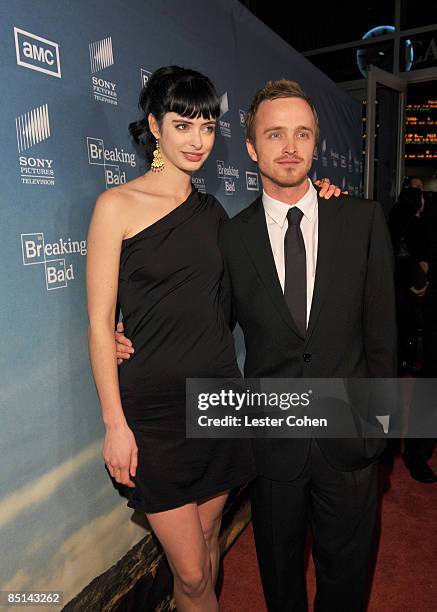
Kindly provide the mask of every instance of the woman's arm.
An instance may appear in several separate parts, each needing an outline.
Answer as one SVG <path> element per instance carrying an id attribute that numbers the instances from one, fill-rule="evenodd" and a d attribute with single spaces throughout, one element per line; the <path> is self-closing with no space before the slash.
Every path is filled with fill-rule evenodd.
<path id="1" fill-rule="evenodd" d="M 129 475 L 135 476 L 137 450 L 135 439 L 126 422 L 121 403 L 115 354 L 114 335 L 114 321 L 118 287 L 119 261 L 124 228 L 120 220 L 120 194 L 109 191 L 102 194 L 97 200 L 88 235 L 87 262 L 87 291 L 89 322 L 89 347 L 92 369 L 100 400 L 103 420 L 106 430 L 103 453 L 105 461 L 111 474 L 118 482 L 134 487 Z"/>
<path id="2" fill-rule="evenodd" d="M 235 306 L 235 302 L 232 295 L 232 284 L 229 272 L 227 260 L 228 255 L 225 236 L 228 219 L 222 219 L 219 226 L 219 246 L 223 260 L 223 273 L 220 284 L 220 290 L 219 295 L 222 309 L 225 316 L 225 320 L 232 332 L 236 326 L 237 316 Z"/>

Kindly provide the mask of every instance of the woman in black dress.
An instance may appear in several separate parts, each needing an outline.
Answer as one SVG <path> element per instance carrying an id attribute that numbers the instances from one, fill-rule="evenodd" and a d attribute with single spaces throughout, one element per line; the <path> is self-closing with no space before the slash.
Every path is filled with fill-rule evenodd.
<path id="1" fill-rule="evenodd" d="M 144 512 L 163 547 L 174 575 L 174 594 L 178 610 L 218 610 L 214 589 L 219 561 L 218 538 L 222 511 L 230 489 L 246 483 L 256 476 L 249 440 L 185 439 L 185 379 L 189 377 L 228 378 L 239 377 L 232 336 L 220 305 L 221 256 L 218 247 L 219 224 L 227 215 L 214 197 L 198 193 L 191 184 L 191 174 L 202 166 L 213 146 L 216 120 L 219 114 L 219 100 L 210 81 L 198 72 L 167 66 L 155 72 L 142 92 L 140 102 L 145 118 L 129 126 L 133 137 L 143 145 L 152 167 L 145 175 L 104 193 L 98 197 L 89 231 L 87 269 L 90 355 L 106 428 L 103 453 L 106 465 L 112 477 L 130 489 L 128 506 Z M 113 331 L 117 297 L 120 302 L 126 333 L 134 341 L 135 353 L 117 372 Z"/>
<path id="2" fill-rule="evenodd" d="M 130 489 L 128 506 L 146 513 L 150 524 L 162 544 L 174 576 L 174 596 L 178 610 L 213 612 L 219 608 L 214 590 L 219 564 L 218 540 L 222 511 L 230 489 L 244 484 L 256 476 L 249 440 L 223 439 L 185 439 L 185 378 L 233 378 L 241 376 L 237 366 L 232 334 L 227 325 L 220 303 L 222 260 L 218 245 L 219 225 L 228 217 L 214 196 L 198 193 L 191 184 L 191 174 L 202 166 L 213 148 L 216 120 L 219 115 L 219 99 L 209 79 L 197 72 L 172 66 L 159 69 L 151 76 L 139 99 L 145 118 L 129 126 L 134 139 L 143 145 L 151 168 L 145 175 L 104 193 L 98 198 L 89 231 L 87 273 L 91 360 L 106 429 L 103 453 L 107 468 L 112 477 Z M 136 350 L 117 372 L 113 328 L 117 299 L 120 303 L 126 333 Z"/>

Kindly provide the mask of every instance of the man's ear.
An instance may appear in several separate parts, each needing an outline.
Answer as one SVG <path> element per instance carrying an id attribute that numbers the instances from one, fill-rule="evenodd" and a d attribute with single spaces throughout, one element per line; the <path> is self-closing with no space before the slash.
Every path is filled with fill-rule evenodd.
<path id="1" fill-rule="evenodd" d="M 149 124 L 149 128 L 151 132 L 156 139 L 159 139 L 161 135 L 159 125 L 156 119 L 152 113 L 149 113 L 147 118 Z"/>
<path id="2" fill-rule="evenodd" d="M 249 156 L 254 162 L 258 162 L 258 158 L 255 147 L 254 146 L 252 142 L 247 139 L 246 138 L 246 143 L 247 151 Z"/>

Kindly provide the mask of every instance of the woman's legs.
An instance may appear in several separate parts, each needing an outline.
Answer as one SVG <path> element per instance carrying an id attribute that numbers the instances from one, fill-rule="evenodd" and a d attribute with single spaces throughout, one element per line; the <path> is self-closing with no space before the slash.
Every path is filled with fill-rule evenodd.
<path id="1" fill-rule="evenodd" d="M 198 506 L 199 515 L 206 544 L 208 548 L 211 562 L 212 582 L 214 586 L 216 584 L 220 561 L 219 536 L 223 509 L 229 494 L 228 490 L 214 497 L 199 501 Z"/>
<path id="2" fill-rule="evenodd" d="M 174 576 L 174 596 L 178 612 L 218 612 L 218 605 L 214 590 L 219 561 L 218 538 L 222 510 L 227 497 L 227 492 L 204 501 L 190 503 L 178 508 L 163 512 L 147 514 L 150 525 L 161 542 Z"/>

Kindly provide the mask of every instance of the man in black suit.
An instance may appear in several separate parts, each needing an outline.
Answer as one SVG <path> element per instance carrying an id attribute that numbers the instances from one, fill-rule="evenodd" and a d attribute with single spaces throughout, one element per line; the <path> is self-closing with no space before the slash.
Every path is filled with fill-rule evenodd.
<path id="1" fill-rule="evenodd" d="M 392 246 L 381 207 L 377 202 L 342 196 L 322 203 L 308 178 L 319 131 L 316 110 L 297 83 L 283 80 L 270 82 L 256 94 L 246 118 L 247 149 L 252 160 L 258 163 L 264 194 L 224 226 L 221 237 L 233 313 L 244 334 L 246 353 L 244 373 L 247 378 L 396 377 L 396 336 Z M 316 612 L 358 612 L 364 609 L 377 512 L 376 461 L 386 444 L 382 439 L 324 439 L 255 439 L 253 446 L 260 475 L 252 485 L 252 515 L 258 559 L 268 608 L 272 612 L 303 612 L 307 610 L 304 564 L 304 552 L 307 527 L 311 524 L 317 581 Z"/>
<path id="2" fill-rule="evenodd" d="M 283 80 L 270 82 L 256 94 L 246 119 L 247 146 L 250 157 L 257 162 L 263 185 L 263 195 L 222 227 L 221 238 L 225 267 L 223 303 L 229 317 L 241 326 L 246 344 L 245 376 L 251 378 L 311 378 L 394 377 L 396 373 L 396 340 L 392 253 L 390 240 L 380 204 L 349 197 L 321 202 L 308 177 L 319 132 L 316 109 L 296 82 Z M 311 523 L 317 580 L 316 612 L 362 612 L 364 605 L 377 511 L 376 460 L 386 444 L 379 439 L 257 439 L 252 442 L 260 475 L 251 486 L 252 513 L 257 553 L 267 605 L 270 612 L 303 612 L 307 610 L 304 564 L 304 552 L 307 529 Z M 118 357 L 124 358 L 123 344 L 131 343 L 118 333 Z"/>

